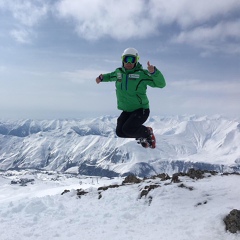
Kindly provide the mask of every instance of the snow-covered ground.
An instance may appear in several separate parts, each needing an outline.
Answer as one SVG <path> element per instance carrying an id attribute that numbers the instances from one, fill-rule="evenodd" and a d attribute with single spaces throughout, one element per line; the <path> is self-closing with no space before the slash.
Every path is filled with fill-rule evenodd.
<path id="1" fill-rule="evenodd" d="M 220 175 L 207 177 L 199 180 L 194 180 L 186 176 L 180 177 L 181 183 L 171 183 L 171 180 L 162 181 L 158 179 L 145 181 L 138 184 L 131 184 L 109 189 L 101 192 L 100 200 L 98 187 L 122 183 L 123 178 L 116 178 L 112 179 L 95 177 L 91 178 L 64 174 L 30 171 L 8 171 L 0 173 L 0 224 L 1 228 L 0 235 L 0 240 L 24 240 L 28 239 L 47 240 L 51 239 L 66 240 L 103 240 L 107 239 L 116 240 L 124 239 L 129 240 L 157 240 L 161 239 L 168 240 L 198 240 L 202 239 L 217 240 L 240 240 L 240 233 L 234 234 L 225 231 L 223 219 L 232 209 L 240 209 L 240 175 L 235 175 L 224 176 Z M 147 196 L 140 197 L 141 189 L 152 184 L 160 184 L 160 187 L 151 190 Z M 12 185 L 10 181 L 16 181 L 21 178 L 34 179 L 22 186 L 18 183 Z M 81 189 L 89 193 L 78 198 L 76 189 Z M 62 195 L 60 195 L 66 189 L 71 191 Z M 185 187 L 179 187 L 183 183 Z"/>

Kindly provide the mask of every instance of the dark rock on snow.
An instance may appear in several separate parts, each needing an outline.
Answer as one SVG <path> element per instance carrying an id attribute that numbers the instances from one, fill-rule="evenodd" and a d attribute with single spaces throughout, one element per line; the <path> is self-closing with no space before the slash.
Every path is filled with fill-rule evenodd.
<path id="1" fill-rule="evenodd" d="M 237 233 L 237 231 L 240 231 L 240 210 L 234 209 L 223 219 L 225 220 L 223 220 L 226 226 L 226 230 L 232 233 Z"/>

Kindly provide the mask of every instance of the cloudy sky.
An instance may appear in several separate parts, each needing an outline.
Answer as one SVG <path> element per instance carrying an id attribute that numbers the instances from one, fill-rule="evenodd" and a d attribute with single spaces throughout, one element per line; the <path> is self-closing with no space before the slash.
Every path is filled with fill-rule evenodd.
<path id="1" fill-rule="evenodd" d="M 114 83 L 106 83 L 96 84 L 95 79 L 99 74 L 113 71 L 121 65 L 121 54 L 126 47 L 134 47 L 139 50 L 141 64 L 146 68 L 148 60 L 160 70 L 166 78 L 167 86 L 163 89 L 157 89 L 147 88 L 151 107 L 151 115 L 163 116 L 189 114 L 206 115 L 221 114 L 225 116 L 238 117 L 240 112 L 240 0 L 167 0 L 103 0 L 0 0 L 0 118 L 79 118 L 87 116 L 118 115 L 119 111 L 116 107 L 115 88 Z"/>

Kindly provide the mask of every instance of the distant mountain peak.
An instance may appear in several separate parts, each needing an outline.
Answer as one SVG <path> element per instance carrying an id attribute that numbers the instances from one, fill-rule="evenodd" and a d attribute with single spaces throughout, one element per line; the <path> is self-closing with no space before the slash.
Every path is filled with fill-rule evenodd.
<path id="1" fill-rule="evenodd" d="M 81 119 L 32 120 L 28 119 L 13 121 L 8 120 L 0 122 L 0 169 L 4 170 L 12 168 L 34 168 L 58 171 L 69 171 L 69 169 L 79 169 L 79 172 L 88 175 L 114 176 L 132 173 L 142 176 L 164 172 L 172 173 L 180 171 L 186 171 L 191 167 L 222 171 L 225 169 L 232 171 L 240 171 L 240 165 L 239 161 L 240 155 L 240 123 L 235 119 L 229 119 L 219 116 L 203 116 L 175 116 L 169 117 L 153 116 L 148 119 L 145 125 L 153 127 L 157 141 L 157 145 L 156 149 L 145 149 L 136 143 L 135 139 L 128 139 L 118 138 L 115 133 L 117 117 L 111 116 L 101 116 L 97 118 Z"/>

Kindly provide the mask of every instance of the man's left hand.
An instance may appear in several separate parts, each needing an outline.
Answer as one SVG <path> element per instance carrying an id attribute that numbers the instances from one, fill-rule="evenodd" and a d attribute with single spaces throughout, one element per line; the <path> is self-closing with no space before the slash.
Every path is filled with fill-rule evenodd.
<path id="1" fill-rule="evenodd" d="M 148 60 L 147 65 L 147 67 L 150 74 L 151 72 L 151 74 L 155 72 L 155 67 L 153 65 L 152 66 Z"/>

